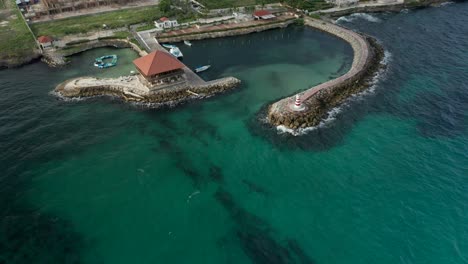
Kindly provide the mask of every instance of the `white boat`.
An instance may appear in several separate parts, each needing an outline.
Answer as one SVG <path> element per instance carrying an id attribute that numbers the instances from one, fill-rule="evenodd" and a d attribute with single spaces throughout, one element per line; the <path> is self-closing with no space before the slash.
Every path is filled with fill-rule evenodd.
<path id="1" fill-rule="evenodd" d="M 207 70 L 212 66 L 210 65 L 204 65 L 206 66 L 202 66 L 195 68 L 195 72 L 197 73 L 202 72 Z"/>
<path id="2" fill-rule="evenodd" d="M 177 48 L 177 46 L 169 44 L 161 44 L 162 46 L 168 49 L 175 48 Z"/>
<path id="3" fill-rule="evenodd" d="M 174 56 L 177 58 L 182 58 L 183 56 L 183 55 L 179 48 L 178 47 L 174 47 L 170 49 L 169 52 Z"/>
<path id="4" fill-rule="evenodd" d="M 192 46 L 192 43 L 190 41 L 186 40 L 185 39 L 184 44 L 188 46 Z"/>

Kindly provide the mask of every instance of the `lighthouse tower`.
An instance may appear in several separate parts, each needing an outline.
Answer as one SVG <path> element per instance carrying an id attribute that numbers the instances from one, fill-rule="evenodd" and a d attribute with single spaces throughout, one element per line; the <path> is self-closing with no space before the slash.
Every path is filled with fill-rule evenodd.
<path id="1" fill-rule="evenodd" d="M 291 109 L 294 111 L 301 111 L 305 110 L 305 106 L 303 105 L 299 95 L 298 93 L 295 98 L 294 104 L 291 105 Z"/>

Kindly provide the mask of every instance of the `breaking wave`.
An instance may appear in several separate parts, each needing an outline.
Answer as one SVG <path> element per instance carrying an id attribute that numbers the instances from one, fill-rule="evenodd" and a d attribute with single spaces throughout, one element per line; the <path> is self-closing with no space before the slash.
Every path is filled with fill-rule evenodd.
<path id="1" fill-rule="evenodd" d="M 366 13 L 355 13 L 347 16 L 339 17 L 335 22 L 335 23 L 346 22 L 352 22 L 356 20 L 357 19 L 362 19 L 366 20 L 370 22 L 377 23 L 381 22 L 381 19 Z"/>

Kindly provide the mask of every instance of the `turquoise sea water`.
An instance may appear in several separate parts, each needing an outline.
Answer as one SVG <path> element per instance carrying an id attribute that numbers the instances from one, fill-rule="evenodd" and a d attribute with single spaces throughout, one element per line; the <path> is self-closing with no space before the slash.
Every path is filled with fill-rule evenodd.
<path id="1" fill-rule="evenodd" d="M 339 75 L 350 68 L 352 51 L 342 40 L 309 29 L 291 28 L 232 38 L 194 42 L 192 48 L 182 47 L 186 63 L 192 67 L 211 63 L 214 67 L 202 75 L 207 79 L 233 75 L 244 82 L 237 91 L 170 109 L 149 109 L 140 105 L 127 105 L 113 98 L 94 98 L 81 101 L 64 101 L 49 93 L 55 85 L 66 79 L 81 75 L 120 76 L 132 70 L 131 60 L 137 56 L 130 50 L 98 49 L 72 57 L 72 64 L 62 69 L 51 69 L 39 63 L 13 70 L 0 71 L 0 121 L 0 220 L 0 263 L 467 263 L 468 259 L 468 133 L 467 38 L 468 7 L 466 3 L 403 13 L 374 15 L 371 23 L 366 16 L 353 16 L 339 23 L 379 38 L 390 55 L 387 69 L 369 94 L 356 97 L 336 111 L 335 119 L 303 136 L 282 134 L 262 123 L 264 108 L 269 102 Z M 92 66 L 93 59 L 104 54 L 118 54 L 119 66 L 100 72 Z"/>

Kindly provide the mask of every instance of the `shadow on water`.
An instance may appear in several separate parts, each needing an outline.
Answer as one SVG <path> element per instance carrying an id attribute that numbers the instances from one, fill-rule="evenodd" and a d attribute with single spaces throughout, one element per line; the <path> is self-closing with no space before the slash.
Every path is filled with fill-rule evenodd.
<path id="1" fill-rule="evenodd" d="M 249 192 L 254 192 L 260 194 L 265 195 L 265 196 L 270 194 L 268 190 L 267 190 L 261 186 L 251 181 L 246 179 L 242 179 L 242 183 L 248 188 Z"/>
<path id="2" fill-rule="evenodd" d="M 2 169 L 3 174 L 0 179 L 0 186 L 2 186 L 0 200 L 0 263 L 16 263 L 20 264 L 37 263 L 82 263 L 82 251 L 84 251 L 86 246 L 82 238 L 74 229 L 70 222 L 66 221 L 54 214 L 41 212 L 36 208 L 25 202 L 21 202 L 17 200 L 18 194 L 22 192 L 27 180 L 17 172 L 25 170 L 18 165 L 5 170 Z"/>
<path id="3" fill-rule="evenodd" d="M 211 164 L 209 171 L 209 178 L 213 181 L 219 183 L 223 183 L 224 181 L 224 175 L 223 175 L 221 167 Z"/>
<path id="4" fill-rule="evenodd" d="M 215 194 L 215 198 L 219 201 L 232 217 L 236 224 L 235 235 L 245 255 L 249 257 L 253 263 L 260 264 L 277 264 L 296 263 L 311 264 L 315 262 L 304 252 L 296 240 L 287 239 L 285 243 L 282 243 L 273 237 L 273 230 L 265 221 L 242 208 L 236 204 L 231 194 L 221 188 Z M 229 240 L 225 238 L 219 241 L 220 244 L 225 243 Z"/>

